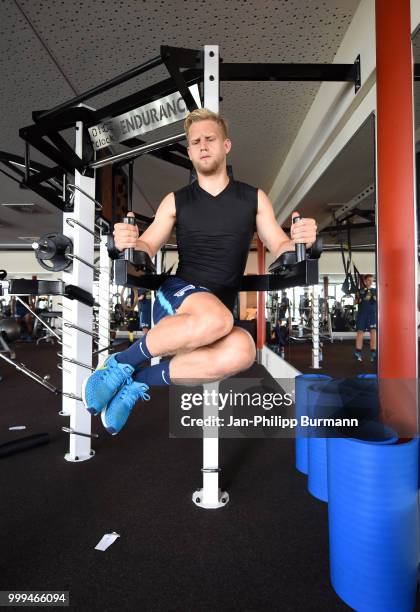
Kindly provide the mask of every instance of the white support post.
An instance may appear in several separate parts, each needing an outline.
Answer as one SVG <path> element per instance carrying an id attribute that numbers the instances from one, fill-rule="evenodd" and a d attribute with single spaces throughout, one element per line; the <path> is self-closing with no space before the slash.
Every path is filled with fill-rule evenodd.
<path id="1" fill-rule="evenodd" d="M 98 330 L 99 335 L 98 342 L 98 365 L 102 364 L 109 354 L 108 347 L 110 343 L 110 295 L 111 269 L 110 265 L 111 261 L 108 254 L 107 245 L 107 237 L 101 230 L 100 241 L 100 256 L 99 263 L 100 267 L 99 284 L 99 306 L 98 321 L 99 325 Z"/>
<path id="2" fill-rule="evenodd" d="M 162 274 L 162 252 L 160 249 L 156 254 L 155 258 L 155 262 L 156 274 Z M 151 292 L 151 324 L 153 327 L 153 310 L 155 298 L 154 292 Z M 160 357 L 158 356 L 156 357 L 152 357 L 151 361 L 151 365 L 157 365 L 160 361 Z"/>
<path id="3" fill-rule="evenodd" d="M 219 490 L 219 439 L 218 424 L 203 428 L 203 488 L 193 493 L 193 502 L 202 508 L 211 509 L 222 507 L 230 500 L 228 494 Z M 214 112 L 219 113 L 219 47 L 215 45 L 204 45 L 204 107 Z M 204 393 L 204 417 L 218 417 L 218 394 L 219 382 L 202 385 L 205 391 L 209 391 L 209 394 Z"/>
<path id="4" fill-rule="evenodd" d="M 314 285 L 312 289 L 312 345 L 313 343 L 312 352 L 312 369 L 320 369 L 319 360 L 319 348 L 320 344 L 319 339 L 319 290 L 318 285 Z"/>
<path id="5" fill-rule="evenodd" d="M 216 113 L 219 113 L 219 47 L 216 45 L 205 45 L 204 48 L 204 107 Z"/>
<path id="6" fill-rule="evenodd" d="M 158 275 L 162 273 L 162 252 L 160 249 L 156 254 L 155 258 L 155 262 L 156 272 Z"/>
<path id="7" fill-rule="evenodd" d="M 89 375 L 92 364 L 92 337 L 93 317 L 92 308 L 78 301 L 63 297 L 63 344 L 62 349 L 63 359 L 63 376 L 62 385 L 63 393 L 62 414 L 70 417 L 70 429 L 90 435 L 91 431 L 91 417 L 80 399 L 83 380 Z M 75 222 L 72 228 L 65 220 L 71 217 L 93 232 L 94 228 L 95 208 L 94 202 L 83 194 L 79 188 L 93 198 L 95 197 L 95 179 L 83 175 L 75 171 L 74 212 L 64 214 L 63 233 L 71 238 L 73 243 L 73 254 L 93 266 L 94 260 L 94 235 Z M 63 272 L 63 282 L 77 286 L 93 294 L 93 269 L 78 259 L 73 259 L 71 272 Z M 94 454 L 91 448 L 91 438 L 70 434 L 69 452 L 64 456 L 67 461 L 83 461 L 91 458 Z M 76 153 L 82 157 L 83 137 L 83 126 L 81 122 L 76 123 Z M 87 333 L 75 329 L 72 325 L 84 329 Z M 76 361 L 87 366 L 77 365 L 71 361 Z M 71 397 L 65 395 L 70 393 Z"/>
<path id="8" fill-rule="evenodd" d="M 198 506 L 207 509 L 215 509 L 225 506 L 229 500 L 229 494 L 221 491 L 219 487 L 219 430 L 218 426 L 219 408 L 218 396 L 219 388 L 219 381 L 215 382 L 209 383 L 203 385 L 204 396 L 203 409 L 203 414 L 204 422 L 209 424 L 203 427 L 203 487 L 193 493 L 192 500 Z"/>

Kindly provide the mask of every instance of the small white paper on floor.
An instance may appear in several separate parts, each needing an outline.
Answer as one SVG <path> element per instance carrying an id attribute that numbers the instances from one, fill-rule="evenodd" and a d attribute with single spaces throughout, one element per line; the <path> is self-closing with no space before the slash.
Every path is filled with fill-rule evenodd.
<path id="1" fill-rule="evenodd" d="M 26 428 L 27 427 L 23 425 L 21 426 L 13 426 L 9 427 L 9 431 L 21 430 L 25 430 Z"/>
<path id="2" fill-rule="evenodd" d="M 113 533 L 109 533 L 104 535 L 99 542 L 95 547 L 96 550 L 105 551 L 109 546 L 113 544 L 118 537 L 121 535 L 114 532 Z"/>

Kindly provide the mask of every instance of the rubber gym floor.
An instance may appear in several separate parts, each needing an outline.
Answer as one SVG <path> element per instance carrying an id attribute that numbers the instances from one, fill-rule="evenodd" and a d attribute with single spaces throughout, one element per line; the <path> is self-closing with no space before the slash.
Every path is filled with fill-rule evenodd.
<path id="1" fill-rule="evenodd" d="M 196 507 L 191 500 L 192 491 L 201 483 L 202 442 L 198 439 L 169 438 L 167 389 L 156 389 L 150 402 L 137 406 L 124 430 L 116 437 L 108 436 L 98 419 L 93 419 L 93 430 L 101 435 L 91 443 L 97 454 L 92 460 L 77 464 L 64 461 L 69 439 L 60 429 L 69 420 L 58 415 L 61 400 L 4 363 L 1 364 L 1 443 L 31 433 L 50 432 L 50 444 L 1 459 L 1 551 L 0 590 L 70 590 L 70 607 L 79 610 L 215 610 L 219 611 L 306 610 L 347 610 L 329 584 L 327 505 L 313 498 L 306 490 L 306 478 L 294 468 L 294 441 L 286 439 L 221 439 L 222 486 L 230 493 L 230 503 L 222 509 L 210 512 Z M 42 374 L 50 373 L 52 383 L 60 385 L 60 371 L 56 368 L 58 347 L 17 344 L 17 359 Z M 121 536 L 105 553 L 93 549 L 104 534 L 115 531 Z M 256 364 L 245 376 L 258 377 L 269 384 L 269 374 Z M 26 432 L 8 432 L 9 426 L 26 425 Z M 311 360 L 307 346 L 301 360 Z"/>

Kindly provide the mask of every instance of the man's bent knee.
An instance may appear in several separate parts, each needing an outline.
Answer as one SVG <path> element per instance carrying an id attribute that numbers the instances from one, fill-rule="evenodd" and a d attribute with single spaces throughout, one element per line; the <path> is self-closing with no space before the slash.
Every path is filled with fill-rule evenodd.
<path id="1" fill-rule="evenodd" d="M 213 343 L 229 334 L 233 326 L 233 319 L 231 314 L 226 308 L 226 313 L 222 312 L 218 313 L 207 313 L 190 315 L 188 321 L 188 331 L 186 334 L 186 343 L 189 350 L 212 344 Z"/>
<path id="2" fill-rule="evenodd" d="M 223 345 L 217 353 L 214 363 L 214 367 L 217 371 L 217 376 L 221 379 L 248 369 L 251 367 L 255 360 L 256 354 L 256 350 L 254 341 L 250 334 L 245 330 L 235 326 L 230 333 L 223 341 Z"/>
<path id="3" fill-rule="evenodd" d="M 232 330 L 233 326 L 233 314 L 214 296 L 209 294 L 202 293 L 189 296 L 177 311 L 177 314 L 185 314 L 189 315 L 187 322 L 186 335 L 186 348 L 190 350 L 213 343 L 229 334 Z"/>
<path id="4" fill-rule="evenodd" d="M 232 350 L 237 351 L 238 355 L 238 365 L 240 368 L 238 371 L 246 370 L 252 366 L 256 357 L 256 348 L 254 340 L 250 334 L 245 330 L 236 326 L 233 330 L 235 334 L 235 346 L 232 346 Z"/>

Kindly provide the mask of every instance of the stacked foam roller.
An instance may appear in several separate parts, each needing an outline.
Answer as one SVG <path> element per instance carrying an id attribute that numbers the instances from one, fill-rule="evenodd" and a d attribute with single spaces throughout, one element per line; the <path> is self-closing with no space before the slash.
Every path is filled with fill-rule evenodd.
<path id="1" fill-rule="evenodd" d="M 363 436 L 367 439 L 300 437 L 296 439 L 296 468 L 308 475 L 308 489 L 313 495 L 329 503 L 329 533 L 331 582 L 338 595 L 350 606 L 359 612 L 408 612 L 414 609 L 417 583 L 417 570 L 419 555 L 418 532 L 419 518 L 418 514 L 419 446 L 418 438 L 401 444 L 392 431 L 379 426 L 372 421 L 378 413 L 378 404 L 372 393 L 377 379 L 369 375 L 362 375 L 352 391 L 347 381 L 333 381 L 328 376 L 320 379 L 318 375 L 304 375 L 296 378 L 296 415 L 329 416 L 337 409 L 345 405 L 349 415 L 366 418 Z M 363 403 L 363 415 L 360 408 L 360 391 L 370 393 L 370 400 Z M 376 439 L 379 431 L 383 441 Z M 334 393 L 339 394 L 334 401 Z"/>
<path id="2" fill-rule="evenodd" d="M 370 443 L 359 440 L 330 438 L 328 444 L 330 573 L 332 585 L 337 593 L 348 605 L 361 612 L 411 612 L 415 607 L 418 557 L 418 438 L 405 443 Z"/>
<path id="3" fill-rule="evenodd" d="M 329 376 L 318 374 L 304 374 L 295 377 L 295 402 L 296 416 L 299 424 L 301 416 L 309 416 L 308 393 L 308 387 L 316 382 L 329 381 L 333 379 Z M 308 463 L 309 457 L 307 432 L 298 424 L 296 431 L 295 449 L 296 451 L 296 468 L 305 475 L 308 475 Z"/>

